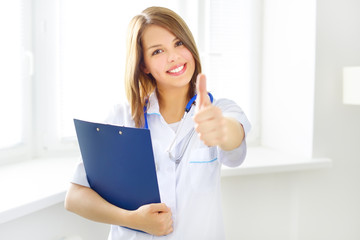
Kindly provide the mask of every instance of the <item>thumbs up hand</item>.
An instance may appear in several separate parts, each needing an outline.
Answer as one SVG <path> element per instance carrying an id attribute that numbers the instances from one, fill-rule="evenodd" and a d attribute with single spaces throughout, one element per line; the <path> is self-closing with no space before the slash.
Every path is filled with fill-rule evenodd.
<path id="1" fill-rule="evenodd" d="M 197 111 L 198 111 L 202 108 L 203 108 L 212 104 L 211 103 L 207 90 L 206 83 L 206 76 L 203 74 L 199 74 L 197 77 L 196 87 L 197 91 L 197 105 L 196 103 Z"/>
<path id="2" fill-rule="evenodd" d="M 226 141 L 228 132 L 227 127 L 226 120 L 223 115 L 221 109 L 213 105 L 210 100 L 207 90 L 206 85 L 206 78 L 204 74 L 199 74 L 197 77 L 197 86 L 196 84 L 197 92 L 197 96 L 196 111 L 195 115 L 193 119 L 195 123 L 195 129 L 201 139 L 205 145 L 210 146 L 221 145 Z"/>

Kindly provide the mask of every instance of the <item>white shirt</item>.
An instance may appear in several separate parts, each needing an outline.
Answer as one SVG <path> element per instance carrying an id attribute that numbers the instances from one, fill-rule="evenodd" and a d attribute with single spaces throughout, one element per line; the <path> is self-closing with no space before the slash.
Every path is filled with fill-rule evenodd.
<path id="1" fill-rule="evenodd" d="M 195 239 L 200 240 L 220 240 L 225 239 L 221 205 L 220 172 L 222 164 L 232 167 L 239 166 L 246 157 L 246 144 L 245 139 L 239 147 L 231 151 L 224 151 L 217 147 L 208 147 L 200 140 L 196 132 L 192 137 L 180 163 L 176 164 L 169 156 L 167 151 L 175 136 L 175 132 L 165 121 L 159 111 L 158 101 L 155 92 L 150 96 L 147 117 L 152 141 L 161 201 L 171 208 L 175 230 L 167 236 L 158 237 L 118 226 L 112 225 L 108 240 L 156 239 L 177 240 Z M 242 124 L 246 136 L 251 127 L 248 120 L 240 107 L 230 100 L 220 98 L 213 103 L 221 109 L 224 116 L 235 118 Z M 134 127 L 134 122 L 131 117 L 131 111 L 129 105 L 116 105 L 105 122 L 109 124 Z M 192 118 L 195 112 L 195 107 L 192 107 L 185 119 L 182 127 L 178 129 L 178 134 L 173 152 L 175 156 L 179 155 L 189 137 L 194 126 Z M 72 182 L 78 184 L 89 187 L 84 167 L 81 161 L 76 170 Z"/>

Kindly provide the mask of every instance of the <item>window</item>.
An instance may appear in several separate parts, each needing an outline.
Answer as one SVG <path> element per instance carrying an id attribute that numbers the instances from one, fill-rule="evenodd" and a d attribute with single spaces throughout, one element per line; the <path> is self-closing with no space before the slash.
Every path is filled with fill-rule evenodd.
<path id="1" fill-rule="evenodd" d="M 260 109 L 258 104 L 259 100 L 259 93 L 258 89 L 260 76 L 259 71 L 261 56 L 261 0 L 211 0 L 209 1 L 203 1 L 199 9 L 206 9 L 203 21 L 204 30 L 200 44 L 203 55 L 205 69 L 204 72 L 207 73 L 209 81 L 209 90 L 213 91 L 216 98 L 225 97 L 233 100 L 242 107 L 253 126 L 252 130 L 246 140 L 254 145 L 259 137 L 259 113 Z"/>
<path id="2" fill-rule="evenodd" d="M 101 0 L 95 1 L 76 1 L 66 0 L 61 2 L 60 25 L 60 50 L 61 58 L 60 63 L 61 71 L 61 75 L 59 91 L 59 109 L 60 117 L 59 126 L 61 138 L 70 138 L 74 136 L 74 129 L 72 119 L 75 116 L 85 119 L 103 120 L 112 105 L 124 99 L 124 81 L 123 81 L 125 61 L 126 33 L 128 24 L 133 16 L 140 13 L 144 9 L 150 5 L 145 1 L 137 1 L 136 4 L 126 3 L 119 1 L 105 1 Z M 164 1 L 155 1 L 150 4 L 169 7 L 177 11 L 175 1 L 168 3 L 164 5 Z"/>
<path id="3" fill-rule="evenodd" d="M 7 128 L 3 128 L 3 129 L 0 140 L 0 147 L 3 148 L 14 146 L 23 142 L 23 135 L 22 137 L 23 127 L 22 123 L 23 115 L 23 78 L 22 73 L 23 41 L 22 36 L 23 28 L 21 10 L 21 2 L 17 1 L 13 1 L 8 5 L 2 1 L 0 4 L 0 27 L 2 35 L 2 41 L 0 47 L 0 65 L 2 66 L 0 72 L 0 79 L 2 79 L 0 89 L 0 101 L 1 109 L 8 113 L 0 119 L 1 126 L 10 126 Z"/>
<path id="4" fill-rule="evenodd" d="M 1 112 L 0 125 L 2 129 L 0 136 L 0 159 L 4 159 L 17 154 L 24 154 L 24 150 L 29 144 L 28 140 L 30 125 L 29 111 L 30 103 L 30 99 L 28 89 L 31 81 L 30 77 L 31 73 L 32 57 L 30 46 L 31 44 L 29 30 L 30 23 L 29 18 L 29 7 L 26 1 L 16 0 L 18 1 L 0 1 L 0 31 L 1 35 L 0 46 L 0 106 Z"/>
<path id="5" fill-rule="evenodd" d="M 128 23 L 132 17 L 149 5 L 139 2 L 135 7 L 128 3 L 125 9 L 120 1 L 100 1 L 86 2 L 86 9 L 83 1 L 61 1 L 60 27 L 61 83 L 59 90 L 60 123 L 60 133 L 63 138 L 74 137 L 74 131 L 72 119 L 75 115 L 85 119 L 102 120 L 108 111 L 104 106 L 109 106 L 124 99 L 123 69 L 125 57 L 125 36 Z M 258 32 L 260 20 L 259 1 L 244 0 L 240 1 L 228 0 L 212 0 L 187 3 L 189 5 L 179 7 L 175 4 L 166 5 L 181 15 L 189 25 L 195 36 L 204 33 L 202 40 L 197 39 L 199 49 L 202 53 L 204 72 L 208 75 L 209 83 L 209 88 L 217 98 L 228 97 L 240 104 L 251 119 L 256 118 L 256 111 L 249 111 L 255 107 L 251 104 L 257 99 L 256 91 L 253 87 L 258 80 L 257 70 L 259 58 L 259 47 Z M 190 9 L 198 7 L 195 18 L 189 12 L 194 13 Z M 197 31 L 205 27 L 205 31 L 200 33 Z M 204 7 L 208 12 L 202 13 Z M 153 1 L 151 5 L 157 5 Z"/>
<path id="6" fill-rule="evenodd" d="M 124 72 L 126 29 L 131 18 L 150 5 L 155 5 L 169 7 L 181 15 L 189 25 L 195 37 L 201 54 L 204 71 L 208 77 L 208 87 L 216 98 L 227 97 L 235 100 L 245 111 L 254 125 L 257 118 L 257 93 L 259 52 L 260 18 L 260 0 L 223 0 L 171 1 L 146 1 L 126 2 L 115 0 L 100 0 L 88 1 L 84 0 L 24 1 L 19 0 L 0 3 L 0 29 L 2 33 L 0 48 L 1 52 L 0 59 L 1 66 L 8 66 L 0 69 L 0 99 L 1 109 L 6 112 L 0 123 L 4 126 L 8 126 L 0 136 L 0 157 L 9 159 L 9 150 L 18 157 L 25 154 L 29 157 L 61 156 L 78 152 L 73 122 L 74 117 L 97 121 L 102 121 L 114 103 L 124 100 Z"/>
<path id="7" fill-rule="evenodd" d="M 312 150 L 314 103 L 315 63 L 315 51 L 316 1 L 305 1 L 297 0 L 289 1 L 285 0 L 271 1 L 264 1 L 263 12 L 264 17 L 263 32 L 262 76 L 261 89 L 261 105 L 262 109 L 261 118 L 261 145 L 307 157 L 312 157 Z"/>

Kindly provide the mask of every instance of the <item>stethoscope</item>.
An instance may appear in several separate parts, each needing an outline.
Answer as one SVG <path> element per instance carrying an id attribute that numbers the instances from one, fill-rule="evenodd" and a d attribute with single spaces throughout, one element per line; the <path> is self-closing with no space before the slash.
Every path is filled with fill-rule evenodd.
<path id="1" fill-rule="evenodd" d="M 181 121 L 177 130 L 175 134 L 175 136 L 169 147 L 167 151 L 171 160 L 172 160 L 177 164 L 179 164 L 184 155 L 184 154 L 186 150 L 195 131 L 193 127 L 184 145 L 178 157 L 177 157 L 172 154 L 174 145 L 179 134 L 180 133 L 183 126 L 185 120 L 190 110 L 196 99 L 197 95 L 195 95 L 190 99 L 185 108 L 185 111 Z M 146 110 L 147 112 L 147 101 L 144 107 L 144 122 L 145 120 L 144 128 L 149 130 L 148 126 L 147 115 Z M 213 102 L 213 97 L 211 93 L 208 93 L 211 103 Z"/>

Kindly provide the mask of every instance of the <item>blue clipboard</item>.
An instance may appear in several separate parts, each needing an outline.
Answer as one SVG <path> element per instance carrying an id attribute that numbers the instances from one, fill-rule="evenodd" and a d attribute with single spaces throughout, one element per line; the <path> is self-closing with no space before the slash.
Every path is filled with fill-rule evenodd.
<path id="1" fill-rule="evenodd" d="M 158 185 L 150 132 L 148 129 L 133 128 L 90 122 L 74 119 L 75 128 L 84 165 L 90 187 L 106 200 L 111 203 L 121 208 L 128 210 L 135 210 L 143 205 L 153 203 L 161 203 Z"/>

